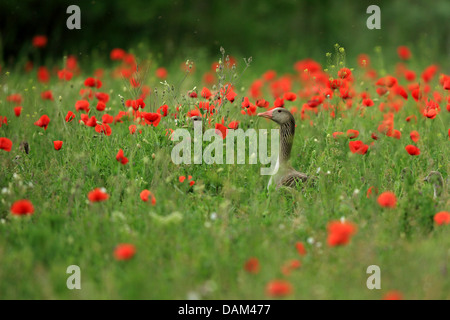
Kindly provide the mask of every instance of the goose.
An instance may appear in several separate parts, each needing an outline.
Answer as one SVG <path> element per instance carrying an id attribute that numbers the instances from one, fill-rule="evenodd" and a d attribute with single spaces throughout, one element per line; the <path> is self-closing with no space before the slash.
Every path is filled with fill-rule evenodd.
<path id="1" fill-rule="evenodd" d="M 278 173 L 271 176 L 267 188 L 269 188 L 273 181 L 278 189 L 283 186 L 295 188 L 299 182 L 305 182 L 311 178 L 305 174 L 297 171 L 289 164 L 295 131 L 295 120 L 292 114 L 287 109 L 280 107 L 278 107 L 262 113 L 258 113 L 256 116 L 269 119 L 280 125 L 280 147 L 278 159 L 274 171 Z"/>

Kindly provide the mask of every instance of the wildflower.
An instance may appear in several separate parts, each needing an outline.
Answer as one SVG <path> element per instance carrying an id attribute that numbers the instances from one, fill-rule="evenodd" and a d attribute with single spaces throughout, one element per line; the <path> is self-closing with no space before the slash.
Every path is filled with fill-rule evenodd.
<path id="1" fill-rule="evenodd" d="M 135 125 L 131 125 L 130 124 L 129 129 L 130 134 L 134 134 L 136 132 L 137 128 L 137 126 Z"/>
<path id="2" fill-rule="evenodd" d="M 419 141 L 420 137 L 419 133 L 417 131 L 413 130 L 412 132 L 411 130 L 410 136 L 411 140 L 416 143 Z"/>
<path id="3" fill-rule="evenodd" d="M 24 200 L 19 200 L 13 203 L 10 210 L 13 215 L 23 216 L 24 215 L 31 215 L 34 213 L 34 209 L 33 205 L 30 200 L 22 199 Z"/>
<path id="4" fill-rule="evenodd" d="M 95 130 L 96 132 L 105 134 L 106 136 L 110 136 L 112 132 L 112 131 L 109 125 L 107 124 L 103 124 L 101 125 L 97 125 L 95 126 Z"/>
<path id="5" fill-rule="evenodd" d="M 50 121 L 50 118 L 46 115 L 42 115 L 39 120 L 34 123 L 37 126 L 45 128 L 43 129 L 46 130 L 47 130 L 48 125 Z"/>
<path id="6" fill-rule="evenodd" d="M 134 257 L 136 250 L 135 246 L 132 244 L 123 243 L 125 244 L 120 244 L 116 247 L 114 251 L 114 255 L 115 259 L 119 261 L 122 260 L 128 260 Z"/>
<path id="7" fill-rule="evenodd" d="M 334 247 L 334 246 L 345 245 L 349 242 L 351 237 L 356 231 L 356 227 L 353 223 L 337 221 L 333 221 L 328 224 L 327 230 L 328 228 L 328 236 L 327 241 L 328 245 Z"/>
<path id="8" fill-rule="evenodd" d="M 403 60 L 409 60 L 411 57 L 411 52 L 409 48 L 405 46 L 399 46 L 397 49 L 398 56 Z"/>
<path id="9" fill-rule="evenodd" d="M 16 117 L 19 117 L 21 113 L 23 108 L 20 106 L 16 106 L 18 107 L 14 107 L 14 112 Z"/>
<path id="10" fill-rule="evenodd" d="M 450 212 L 444 211 L 443 211 L 436 213 L 434 216 L 434 220 L 437 225 L 446 225 L 450 224 Z"/>
<path id="11" fill-rule="evenodd" d="M 201 92 L 201 96 L 206 99 L 209 99 L 210 98 L 212 94 L 210 90 L 208 88 L 204 87 Z"/>
<path id="12" fill-rule="evenodd" d="M 61 80 L 70 81 L 72 79 L 73 75 L 73 73 L 72 72 L 65 69 L 61 69 L 63 70 L 59 70 L 57 74 L 59 79 Z"/>
<path id="13" fill-rule="evenodd" d="M 414 156 L 419 155 L 420 155 L 420 149 L 413 145 L 407 145 L 405 148 L 405 149 L 409 154 Z"/>
<path id="14" fill-rule="evenodd" d="M 50 79 L 50 74 L 47 68 L 43 66 L 42 66 L 38 68 L 37 76 L 39 81 L 42 83 L 48 83 Z"/>
<path id="15" fill-rule="evenodd" d="M 228 128 L 225 126 L 219 123 L 216 123 L 215 126 L 215 133 L 219 135 L 221 135 L 222 139 L 225 139 L 227 135 L 228 131 Z"/>
<path id="16" fill-rule="evenodd" d="M 53 141 L 54 147 L 54 149 L 58 151 L 59 150 L 62 148 L 63 141 Z"/>
<path id="17" fill-rule="evenodd" d="M 157 69 L 155 75 L 156 73 L 156 77 L 162 80 L 166 79 L 168 74 L 167 70 L 163 67 L 161 67 Z"/>
<path id="18" fill-rule="evenodd" d="M 146 189 L 140 193 L 140 197 L 142 201 L 147 202 L 149 200 L 149 196 L 151 199 L 151 203 L 152 205 L 156 205 L 156 199 L 153 194 L 153 193 Z"/>
<path id="19" fill-rule="evenodd" d="M 96 104 L 96 109 L 99 111 L 104 111 L 106 107 L 105 103 L 102 101 L 98 101 L 97 106 Z"/>
<path id="20" fill-rule="evenodd" d="M 76 111 L 84 110 L 87 114 L 88 113 L 90 109 L 89 108 L 89 102 L 86 100 L 80 100 L 75 103 L 75 107 Z"/>
<path id="21" fill-rule="evenodd" d="M 307 252 L 305 248 L 303 243 L 301 242 L 296 242 L 295 246 L 299 254 L 303 256 L 304 254 L 305 256 Z"/>
<path id="22" fill-rule="evenodd" d="M 32 45 L 36 48 L 44 48 L 47 44 L 48 40 L 47 36 L 43 35 L 37 35 L 33 37 L 32 41 Z"/>
<path id="23" fill-rule="evenodd" d="M 126 52 L 122 49 L 118 48 L 114 48 L 110 53 L 110 59 L 113 60 L 121 60 L 125 58 Z"/>
<path id="24" fill-rule="evenodd" d="M 398 291 L 395 291 L 393 290 L 388 292 L 383 296 L 383 300 L 402 300 L 403 298 L 402 294 Z"/>
<path id="25" fill-rule="evenodd" d="M 259 260 L 257 258 L 253 257 L 251 257 L 245 262 L 244 266 L 244 270 L 248 272 L 253 274 L 257 274 L 259 272 L 260 268 Z"/>
<path id="26" fill-rule="evenodd" d="M 52 92 L 49 90 L 45 91 L 41 93 L 41 98 L 44 100 L 49 100 L 53 101 L 54 100 Z"/>
<path id="27" fill-rule="evenodd" d="M 116 156 L 116 160 L 124 165 L 128 163 L 129 159 L 125 157 L 122 149 L 120 149 Z"/>
<path id="28" fill-rule="evenodd" d="M 349 144 L 350 151 L 353 153 L 361 154 L 362 155 L 366 154 L 367 150 L 368 150 L 369 146 L 363 143 L 362 141 L 357 140 L 355 141 L 350 141 Z"/>
<path id="29" fill-rule="evenodd" d="M 368 98 L 369 99 L 364 99 L 362 103 L 364 105 L 362 106 L 370 107 L 374 105 L 374 103 L 372 99 Z"/>
<path id="30" fill-rule="evenodd" d="M 285 100 L 291 101 L 295 101 L 297 97 L 295 93 L 291 92 L 286 92 L 283 97 L 284 97 Z"/>
<path id="31" fill-rule="evenodd" d="M 184 176 L 179 176 L 179 180 L 181 184 L 182 183 L 185 181 L 186 177 Z"/>
<path id="32" fill-rule="evenodd" d="M 239 125 L 239 121 L 232 121 L 228 124 L 228 128 L 231 129 L 235 130 L 238 129 Z"/>
<path id="33" fill-rule="evenodd" d="M 396 206 L 397 201 L 396 197 L 394 193 L 389 191 L 388 191 L 381 193 L 377 200 L 378 204 L 382 207 L 389 208 L 395 208 Z"/>
<path id="34" fill-rule="evenodd" d="M 0 137 L 0 149 L 4 150 L 8 152 L 10 152 L 12 148 L 12 141 L 9 139 L 4 137 Z"/>
<path id="35" fill-rule="evenodd" d="M 350 69 L 346 68 L 343 68 L 338 71 L 338 77 L 342 79 L 346 79 L 351 76 L 352 73 Z"/>
<path id="36" fill-rule="evenodd" d="M 109 123 L 113 123 L 114 119 L 114 117 L 108 114 L 103 114 L 102 119 L 102 123 L 109 124 Z"/>
<path id="37" fill-rule="evenodd" d="M 151 125 L 151 124 L 155 127 L 157 127 L 161 119 L 161 115 L 158 113 L 145 113 L 143 116 L 146 123 Z"/>
<path id="38" fill-rule="evenodd" d="M 357 130 L 349 129 L 347 132 L 347 137 L 350 137 L 348 138 L 353 139 L 359 136 L 359 131 Z"/>
<path id="39" fill-rule="evenodd" d="M 92 202 L 98 202 L 107 200 L 109 197 L 109 196 L 104 189 L 96 188 L 88 193 L 88 199 Z"/>
<path id="40" fill-rule="evenodd" d="M 367 190 L 366 197 L 369 198 L 372 194 L 373 193 L 378 194 L 378 189 L 372 186 Z"/>
<path id="41" fill-rule="evenodd" d="M 280 297 L 285 296 L 291 294 L 293 290 L 292 285 L 288 282 L 284 280 L 272 280 L 267 284 L 266 289 L 266 294 L 273 297 Z"/>

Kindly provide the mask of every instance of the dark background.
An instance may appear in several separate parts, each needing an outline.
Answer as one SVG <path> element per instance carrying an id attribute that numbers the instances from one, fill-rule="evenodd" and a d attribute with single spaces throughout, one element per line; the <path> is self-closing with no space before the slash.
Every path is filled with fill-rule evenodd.
<path id="1" fill-rule="evenodd" d="M 395 48 L 399 45 L 409 45 L 413 50 L 422 52 L 425 60 L 448 57 L 450 52 L 450 0 L 417 0 L 405 1 L 401 0 L 369 1 L 316 0 L 246 1 L 233 0 L 214 1 L 129 0 L 89 1 L 0 0 L 0 61 L 11 64 L 17 63 L 17 57 L 30 55 L 32 37 L 37 34 L 46 34 L 50 40 L 44 51 L 46 57 L 60 58 L 64 54 L 72 53 L 80 55 L 97 51 L 107 53 L 113 48 L 120 47 L 126 50 L 140 46 L 159 54 L 162 60 L 168 60 L 185 55 L 192 49 L 203 49 L 206 55 L 217 55 L 220 45 L 233 54 L 245 56 L 280 53 L 316 57 L 332 50 L 334 44 L 339 43 L 355 54 L 372 51 L 375 46 L 381 45 L 388 54 L 395 54 Z M 81 9 L 81 30 L 70 30 L 66 29 L 67 7 L 76 3 Z M 369 30 L 366 26 L 367 15 L 366 10 L 371 3 L 381 7 L 381 30 Z"/>

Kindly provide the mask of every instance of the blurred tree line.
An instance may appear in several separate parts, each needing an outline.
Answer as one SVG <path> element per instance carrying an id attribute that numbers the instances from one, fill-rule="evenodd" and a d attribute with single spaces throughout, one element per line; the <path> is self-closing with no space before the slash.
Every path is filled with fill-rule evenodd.
<path id="1" fill-rule="evenodd" d="M 313 57 L 331 50 L 336 42 L 356 53 L 368 51 L 379 45 L 393 49 L 400 45 L 409 45 L 425 51 L 432 60 L 450 54 L 450 0 L 427 0 L 361 0 L 357 1 L 315 0 L 271 0 L 248 1 L 235 0 L 219 1 L 143 0 L 76 1 L 24 0 L 0 0 L 0 61 L 13 63 L 17 56 L 30 54 L 32 37 L 37 34 L 45 34 L 50 39 L 44 53 L 48 56 L 59 57 L 68 53 L 87 54 L 93 50 L 108 51 L 117 46 L 126 49 L 132 48 L 143 42 L 151 51 L 163 53 L 163 58 L 170 59 L 191 48 L 203 48 L 209 53 L 216 55 L 221 45 L 234 54 L 246 56 L 277 51 L 293 55 L 299 53 Z M 367 6 L 377 4 L 381 9 L 381 30 L 369 30 L 366 26 L 366 21 L 369 16 L 366 12 Z M 77 4 L 81 10 L 81 30 L 67 30 L 66 21 L 69 16 L 66 12 L 67 6 Z"/>

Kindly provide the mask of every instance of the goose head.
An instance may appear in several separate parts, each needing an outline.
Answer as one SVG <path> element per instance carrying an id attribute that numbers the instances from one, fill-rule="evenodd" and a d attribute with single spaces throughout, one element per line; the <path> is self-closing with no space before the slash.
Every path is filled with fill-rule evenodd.
<path id="1" fill-rule="evenodd" d="M 269 119 L 275 122 L 280 125 L 286 124 L 294 122 L 295 123 L 294 117 L 292 115 L 288 110 L 284 108 L 278 107 L 262 113 L 258 113 L 257 116 Z"/>

